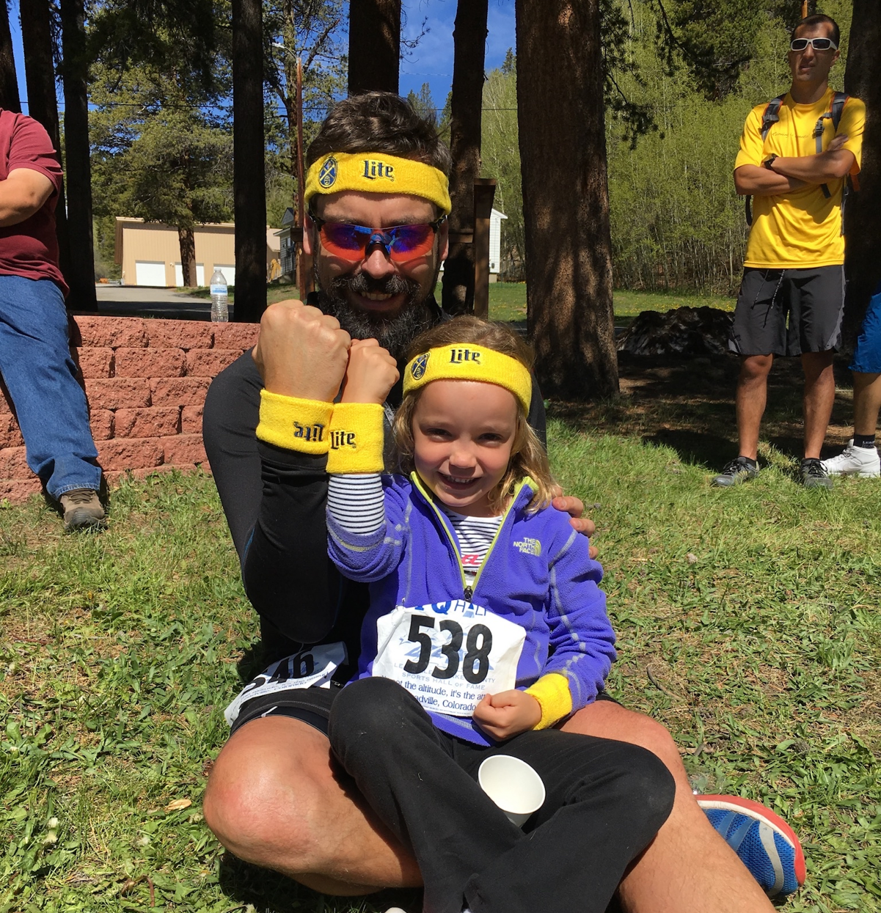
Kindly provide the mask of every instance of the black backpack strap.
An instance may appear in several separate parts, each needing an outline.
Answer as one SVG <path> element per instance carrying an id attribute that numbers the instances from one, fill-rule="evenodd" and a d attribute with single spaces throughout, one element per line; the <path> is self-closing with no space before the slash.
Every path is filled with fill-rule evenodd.
<path id="1" fill-rule="evenodd" d="M 837 132 L 845 104 L 848 100 L 850 96 L 845 93 L 835 91 L 830 109 L 833 126 L 836 132 Z"/>
<path id="2" fill-rule="evenodd" d="M 763 114 L 761 124 L 761 134 L 762 142 L 764 143 L 772 126 L 779 121 L 779 111 L 785 97 L 785 93 L 771 100 L 767 105 Z M 752 226 L 751 195 L 745 195 L 745 211 L 746 221 L 748 226 Z"/>
<path id="3" fill-rule="evenodd" d="M 773 125 L 779 121 L 779 111 L 785 97 L 785 93 L 773 99 L 767 105 L 762 118 L 761 136 L 763 142 L 766 140 L 768 133 Z"/>
<path id="4" fill-rule="evenodd" d="M 824 131 L 824 121 L 827 119 L 832 119 L 833 129 L 836 133 L 842 115 L 843 109 L 848 97 L 844 92 L 835 92 L 829 110 L 820 116 L 814 129 L 814 133 L 816 148 L 816 153 L 819 154 L 823 151 L 822 144 L 822 139 Z M 827 199 L 831 196 L 828 186 L 824 182 L 821 186 L 822 192 Z"/>

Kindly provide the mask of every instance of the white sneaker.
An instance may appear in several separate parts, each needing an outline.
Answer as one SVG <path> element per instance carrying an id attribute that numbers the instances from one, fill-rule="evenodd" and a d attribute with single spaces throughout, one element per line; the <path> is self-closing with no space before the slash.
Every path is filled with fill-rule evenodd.
<path id="1" fill-rule="evenodd" d="M 878 477 L 881 473 L 881 461 L 877 448 L 854 447 L 852 438 L 842 454 L 824 462 L 827 473 L 831 476 L 838 475 L 842 476 L 851 475 L 862 477 Z"/>

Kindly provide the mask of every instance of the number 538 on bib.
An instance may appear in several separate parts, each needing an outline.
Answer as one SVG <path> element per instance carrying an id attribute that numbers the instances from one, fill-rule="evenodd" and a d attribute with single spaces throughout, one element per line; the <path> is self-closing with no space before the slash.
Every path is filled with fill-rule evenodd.
<path id="1" fill-rule="evenodd" d="M 522 627 L 463 599 L 420 607 L 399 607 L 377 620 L 377 655 L 373 665 L 372 675 L 393 679 L 410 691 L 426 709 L 455 716 L 471 716 L 475 707 L 485 694 L 510 690 L 515 686 L 517 668 L 526 634 Z"/>

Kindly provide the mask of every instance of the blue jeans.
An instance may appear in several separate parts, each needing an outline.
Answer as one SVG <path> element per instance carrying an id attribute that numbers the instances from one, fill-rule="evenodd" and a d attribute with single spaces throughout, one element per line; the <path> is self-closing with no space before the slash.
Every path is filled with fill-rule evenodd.
<path id="1" fill-rule="evenodd" d="M 101 468 L 96 463 L 97 453 L 91 433 L 85 393 L 76 380 L 77 368 L 70 355 L 67 315 L 61 290 L 50 279 L 34 280 L 0 274 L 0 370 L 12 400 L 25 444 L 28 466 L 39 476 L 50 496 L 57 499 L 66 492 L 80 488 L 99 489 Z"/>

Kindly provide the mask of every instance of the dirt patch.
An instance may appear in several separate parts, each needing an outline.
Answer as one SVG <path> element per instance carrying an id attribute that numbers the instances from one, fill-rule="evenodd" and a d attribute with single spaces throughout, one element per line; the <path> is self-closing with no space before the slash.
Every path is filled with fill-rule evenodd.
<path id="1" fill-rule="evenodd" d="M 684 462 L 719 466 L 737 454 L 734 395 L 739 369 L 739 358 L 729 354 L 714 356 L 657 355 L 639 356 L 620 351 L 618 357 L 620 394 L 615 398 L 593 403 L 551 402 L 548 414 L 584 430 L 590 429 L 639 438 L 648 443 L 673 447 Z M 799 358 L 777 358 L 769 379 L 768 398 L 760 439 L 784 455 L 796 459 L 802 456 L 802 372 Z M 823 457 L 835 455 L 852 435 L 852 382 L 846 359 L 842 356 L 835 361 L 836 395 Z"/>

